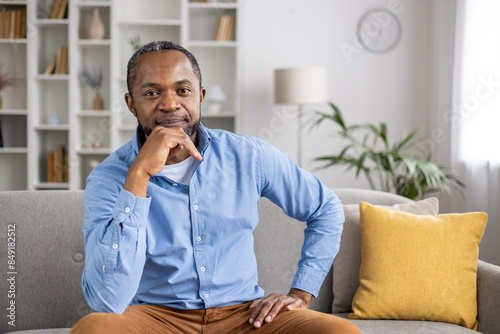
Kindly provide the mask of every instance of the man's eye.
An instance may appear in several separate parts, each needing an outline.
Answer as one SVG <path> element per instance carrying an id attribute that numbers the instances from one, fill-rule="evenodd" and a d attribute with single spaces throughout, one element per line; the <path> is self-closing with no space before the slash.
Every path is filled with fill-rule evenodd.
<path id="1" fill-rule="evenodd" d="M 180 94 L 187 94 L 191 92 L 192 91 L 188 88 L 182 88 L 178 90 Z"/>
<path id="2" fill-rule="evenodd" d="M 157 95 L 157 92 L 155 91 L 148 91 L 144 94 L 147 96 L 152 96 Z"/>

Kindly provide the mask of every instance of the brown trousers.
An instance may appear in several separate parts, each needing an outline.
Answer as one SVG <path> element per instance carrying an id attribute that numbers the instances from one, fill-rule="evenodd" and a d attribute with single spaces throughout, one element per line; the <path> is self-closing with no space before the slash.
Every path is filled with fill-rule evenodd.
<path id="1" fill-rule="evenodd" d="M 360 334 L 361 332 L 356 326 L 344 319 L 323 313 L 305 309 L 283 310 L 271 323 L 265 323 L 258 330 L 249 324 L 248 320 L 252 311 L 249 307 L 251 302 L 219 308 L 212 308 L 200 310 L 182 310 L 156 305 L 139 305 L 129 306 L 123 314 L 105 313 L 92 313 L 79 320 L 72 328 L 70 334 L 140 334 L 174 333 L 179 334 L 221 334 L 226 333 L 231 334 L 235 333 L 284 334 L 296 333 L 321 334 L 333 333 L 344 334 Z"/>

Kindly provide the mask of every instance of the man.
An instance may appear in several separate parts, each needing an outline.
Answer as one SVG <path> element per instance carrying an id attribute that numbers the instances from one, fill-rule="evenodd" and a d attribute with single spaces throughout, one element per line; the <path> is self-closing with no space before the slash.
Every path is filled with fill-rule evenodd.
<path id="1" fill-rule="evenodd" d="M 313 295 L 317 293 L 338 249 L 343 223 L 343 212 L 339 199 L 311 174 L 298 168 L 288 156 L 270 145 L 253 137 L 237 135 L 225 131 L 206 129 L 200 122 L 201 105 L 206 94 L 201 82 L 201 73 L 195 58 L 184 48 L 169 42 L 152 42 L 136 52 L 128 63 L 126 104 L 139 123 L 134 139 L 113 153 L 89 175 L 84 197 L 85 211 L 84 233 L 86 256 L 86 265 L 82 280 L 84 294 L 90 306 L 97 312 L 83 318 L 72 328 L 72 333 L 244 333 L 258 330 L 263 333 L 359 333 L 356 327 L 347 321 L 330 315 L 307 310 Z M 264 195 L 283 208 L 286 213 L 308 224 L 299 268 L 288 295 L 272 294 L 264 298 L 257 281 L 257 269 L 253 246 L 253 231 L 258 222 L 257 201 Z"/>

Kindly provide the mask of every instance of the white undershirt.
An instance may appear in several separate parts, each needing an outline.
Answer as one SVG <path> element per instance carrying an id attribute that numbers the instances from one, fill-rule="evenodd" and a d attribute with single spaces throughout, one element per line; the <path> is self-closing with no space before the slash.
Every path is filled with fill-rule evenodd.
<path id="1" fill-rule="evenodd" d="M 186 159 L 178 163 L 169 165 L 165 165 L 162 170 L 162 174 L 174 181 L 187 185 L 189 185 L 192 175 L 196 160 L 191 156 Z"/>

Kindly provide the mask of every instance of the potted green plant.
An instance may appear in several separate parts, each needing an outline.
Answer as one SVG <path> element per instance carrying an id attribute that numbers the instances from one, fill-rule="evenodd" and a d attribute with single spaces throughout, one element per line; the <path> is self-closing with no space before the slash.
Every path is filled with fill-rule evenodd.
<path id="1" fill-rule="evenodd" d="M 349 171 L 354 168 L 356 179 L 363 173 L 372 189 L 395 193 L 411 199 L 421 198 L 430 193 L 438 191 L 445 191 L 449 192 L 453 189 L 463 190 L 466 186 L 446 167 L 437 165 L 431 161 L 431 152 L 422 152 L 417 145 L 420 139 L 416 137 L 421 129 L 416 129 L 391 145 L 388 136 L 387 124 L 383 123 L 377 126 L 373 124 L 347 125 L 341 112 L 335 104 L 329 103 L 333 113 L 316 112 L 316 116 L 313 121 L 313 126 L 317 126 L 325 121 L 331 121 L 340 128 L 336 133 L 338 137 L 342 139 L 345 144 L 338 154 L 319 157 L 315 160 L 326 163 L 320 168 L 325 168 L 336 165 L 345 165 Z M 422 159 L 422 153 L 426 158 Z"/>

